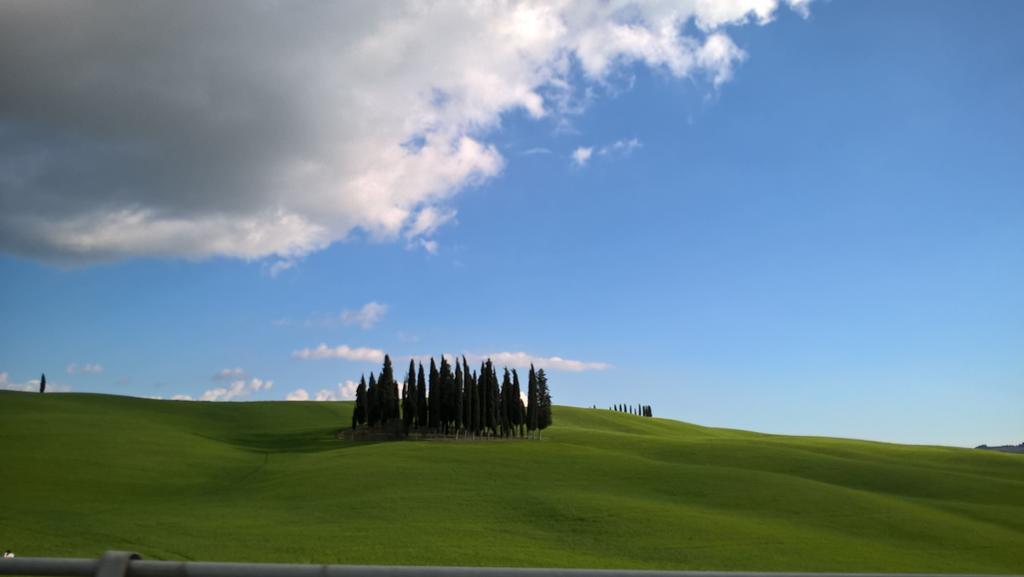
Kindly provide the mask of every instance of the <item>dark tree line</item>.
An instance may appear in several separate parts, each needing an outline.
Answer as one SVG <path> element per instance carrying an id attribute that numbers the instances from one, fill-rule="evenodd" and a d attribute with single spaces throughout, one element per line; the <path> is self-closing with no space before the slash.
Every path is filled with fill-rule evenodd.
<path id="1" fill-rule="evenodd" d="M 650 405 L 636 405 L 636 406 L 625 404 L 616 404 L 608 408 L 611 410 L 646 417 L 653 417 L 652 409 Z"/>
<path id="2" fill-rule="evenodd" d="M 522 399 L 520 379 L 517 370 L 504 368 L 500 383 L 495 365 L 488 359 L 481 364 L 479 370 L 471 370 L 465 357 L 452 363 L 442 355 L 439 366 L 431 357 L 428 371 L 411 359 L 400 390 L 394 375 L 390 356 L 386 355 L 379 375 L 370 374 L 368 382 L 363 376 L 357 388 L 352 423 L 353 430 L 360 426 L 386 428 L 400 422 L 403 433 L 417 432 L 457 436 L 522 437 L 532 436 L 552 424 L 550 391 L 544 369 L 535 370 L 531 364 L 528 377 L 526 403 Z"/>

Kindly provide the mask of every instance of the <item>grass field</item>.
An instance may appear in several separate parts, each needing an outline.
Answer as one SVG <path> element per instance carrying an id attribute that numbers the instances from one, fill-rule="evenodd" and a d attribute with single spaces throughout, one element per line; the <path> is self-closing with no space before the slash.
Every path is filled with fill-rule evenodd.
<path id="1" fill-rule="evenodd" d="M 824 438 L 788 437 L 702 427 L 663 419 L 647 419 L 600 410 L 557 407 L 544 441 L 342 443 L 331 432 L 349 422 L 351 403 L 277 402 L 229 403 L 174 402 L 88 394 L 35 394 L 2 392 L 0 398 L 0 544 L 22 556 L 96 556 L 106 549 L 134 549 L 148 558 L 287 562 L 875 572 L 879 571 L 1024 573 L 1024 456 L 963 449 L 895 445 Z"/>

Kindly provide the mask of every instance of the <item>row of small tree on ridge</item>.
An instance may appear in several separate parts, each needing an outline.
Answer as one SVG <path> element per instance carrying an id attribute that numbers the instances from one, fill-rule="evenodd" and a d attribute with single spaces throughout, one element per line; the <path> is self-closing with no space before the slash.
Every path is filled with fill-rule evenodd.
<path id="1" fill-rule="evenodd" d="M 625 404 L 617 404 L 609 407 L 609 410 L 626 413 L 646 417 L 653 417 L 652 409 L 650 405 L 636 405 L 636 406 Z"/>
<path id="2" fill-rule="evenodd" d="M 356 391 L 355 408 L 352 419 L 352 428 L 393 429 L 396 423 L 401 423 L 401 429 L 406 436 L 412 431 L 435 434 L 461 436 L 528 437 L 552 425 L 550 390 L 544 369 L 535 370 L 532 364 L 528 375 L 526 404 L 522 399 L 519 375 L 515 369 L 504 368 L 500 386 L 495 366 L 489 358 L 481 364 L 479 371 L 471 371 L 466 358 L 455 359 L 454 366 L 442 355 L 439 366 L 431 356 L 428 373 L 411 358 L 400 392 L 389 355 L 385 355 L 383 366 L 379 375 L 370 374 L 368 381 L 362 376 Z"/>

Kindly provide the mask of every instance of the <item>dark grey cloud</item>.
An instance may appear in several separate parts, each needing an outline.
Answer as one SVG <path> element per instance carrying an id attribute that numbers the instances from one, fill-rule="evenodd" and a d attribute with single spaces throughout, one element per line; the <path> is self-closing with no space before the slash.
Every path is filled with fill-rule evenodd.
<path id="1" fill-rule="evenodd" d="M 428 4 L 416 2 L 120 1 L 7 0 L 0 9 L 0 250 L 46 260 L 80 262 L 143 255 L 202 257 L 220 255 L 252 259 L 275 256 L 287 262 L 361 230 L 376 238 L 416 240 L 454 217 L 450 199 L 461 189 L 497 175 L 504 165 L 499 153 L 484 141 L 509 109 L 524 108 L 535 118 L 550 113 L 546 98 L 571 82 L 570 62 L 577 61 L 589 80 L 599 80 L 615 65 L 637 61 L 683 76 L 699 72 L 720 83 L 743 55 L 722 32 L 722 26 L 770 18 L 777 6 L 773 0 L 739 0 L 709 4 L 685 2 Z M 698 23 L 693 37 L 679 33 L 689 20 Z"/>

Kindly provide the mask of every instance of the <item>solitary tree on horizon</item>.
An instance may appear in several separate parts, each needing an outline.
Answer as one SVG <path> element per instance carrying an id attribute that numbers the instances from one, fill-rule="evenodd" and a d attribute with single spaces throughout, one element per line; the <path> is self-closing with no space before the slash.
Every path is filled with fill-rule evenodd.
<path id="1" fill-rule="evenodd" d="M 46 385 L 46 381 L 45 372 L 41 375 L 39 393 L 45 393 Z"/>

